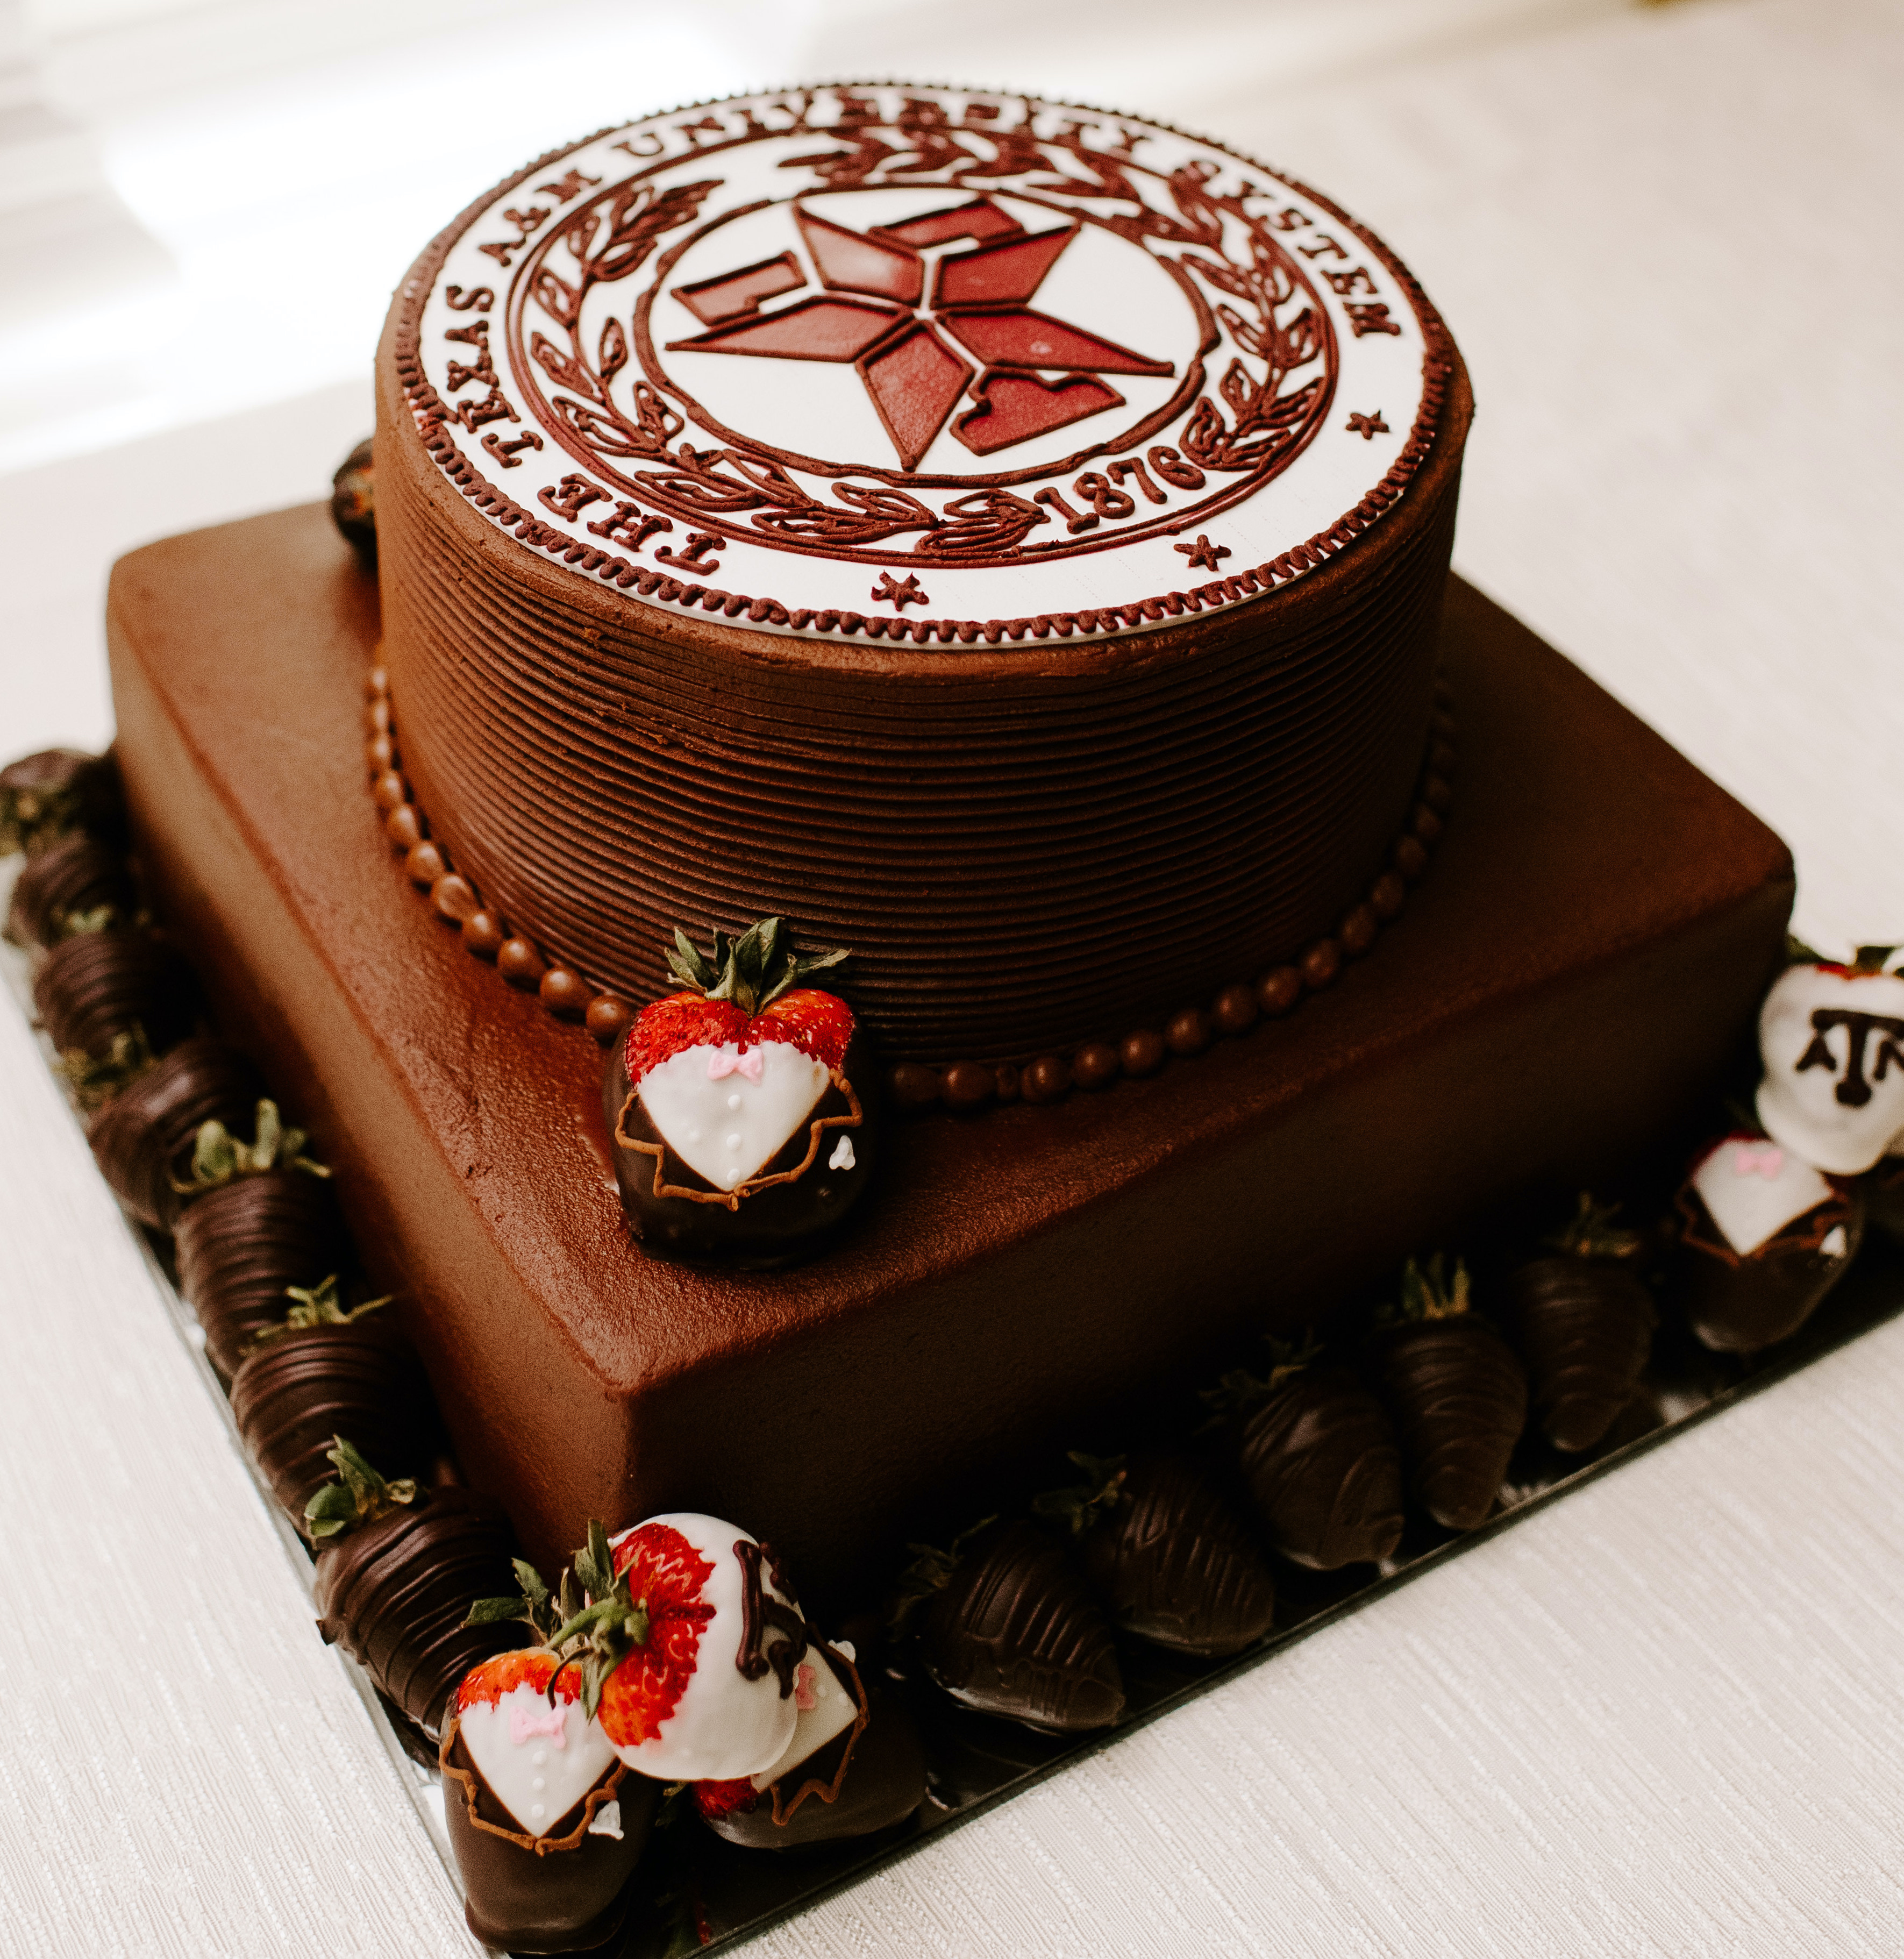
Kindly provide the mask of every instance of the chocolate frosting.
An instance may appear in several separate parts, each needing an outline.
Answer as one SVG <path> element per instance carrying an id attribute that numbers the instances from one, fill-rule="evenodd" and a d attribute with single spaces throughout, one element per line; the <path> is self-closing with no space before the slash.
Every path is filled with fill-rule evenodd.
<path id="1" fill-rule="evenodd" d="M 1408 1471 L 1411 1493 L 1436 1522 L 1450 1529 L 1470 1530 L 1484 1521 L 1492 1509 L 1526 1418 L 1528 1389 L 1522 1367 L 1499 1335 L 1483 1320 L 1462 1316 L 1404 1326 L 1380 1338 L 1375 1351 L 1377 1388 L 1395 1418 Z"/>
<path id="2" fill-rule="evenodd" d="M 293 1285 L 311 1288 L 338 1269 L 348 1249 L 332 1183 L 302 1171 L 281 1168 L 240 1178 L 193 1199 L 178 1218 L 174 1242 L 181 1294 L 192 1307 L 205 1334 L 208 1354 L 221 1376 L 230 1379 L 241 1364 L 251 1337 L 260 1328 L 281 1322 L 290 1304 L 286 1291 Z"/>
<path id="3" fill-rule="evenodd" d="M 1178 1452 L 1157 1451 L 1132 1457 L 1114 1507 L 1085 1532 L 1079 1547 L 1086 1573 L 1122 1630 L 1162 1647 L 1201 1656 L 1223 1656 L 1240 1651 L 1269 1632 L 1274 1618 L 1274 1589 L 1272 1575 L 1249 1533 L 1233 1511 L 1223 1493 L 1194 1461 Z"/>
<path id="4" fill-rule="evenodd" d="M 429 1389 L 414 1355 L 397 1327 L 373 1316 L 351 1324 L 319 1326 L 283 1334 L 243 1359 L 231 1380 L 230 1410 L 247 1449 L 292 1521 L 302 1529 L 306 1500 L 335 1473 L 327 1455 L 337 1435 L 346 1436 L 382 1473 L 396 1478 L 424 1467 L 430 1440 Z"/>
<path id="5" fill-rule="evenodd" d="M 1054 1538 L 1030 1522 L 1014 1520 L 980 1538 L 928 1608 L 920 1633 L 921 1656 L 931 1679 L 964 1706 L 1005 1715 L 1049 1733 L 1085 1731 L 1113 1723 L 1123 1712 L 1125 1690 L 1110 1630 L 1078 1571 Z"/>
<path id="6" fill-rule="evenodd" d="M 490 1947 L 516 1954 L 564 1953 L 589 1948 L 614 1936 L 627 1915 L 624 1890 L 648 1841 L 661 1790 L 658 1784 L 615 1761 L 594 1787 L 541 1838 L 523 1832 L 490 1790 L 461 1739 L 459 1723 L 452 1713 L 446 1717 L 440 1752 L 446 1831 L 465 1888 L 465 1919 L 474 1935 Z M 619 1806 L 620 1839 L 589 1827 L 610 1801 Z"/>
<path id="7" fill-rule="evenodd" d="M 195 1016 L 195 985 L 190 970 L 173 948 L 143 929 L 116 929 L 80 933 L 53 945 L 34 979 L 35 1005 L 53 1045 L 62 1053 L 78 1049 L 100 1059 L 109 1055 L 116 1036 L 141 1027 L 154 1052 L 162 1052 L 189 1031 Z"/>
<path id="8" fill-rule="evenodd" d="M 512 1539 L 506 1519 L 494 1502 L 453 1484 L 420 1492 L 416 1501 L 325 1545 L 316 1557 L 316 1590 L 319 1630 L 327 1643 L 338 1643 L 366 1668 L 373 1681 L 409 1719 L 435 1736 L 449 1694 L 471 1668 L 487 1656 L 526 1643 L 528 1629 L 518 1623 L 467 1627 L 462 1623 L 475 1599 L 512 1595 L 517 1588 L 510 1562 Z"/>
<path id="9" fill-rule="evenodd" d="M 1368 888 L 1404 819 L 1427 741 L 1438 628 L 1471 398 L 1455 355 L 1437 435 L 1407 493 L 1370 530 L 1297 582 L 1205 618 L 1102 638 L 926 646 L 797 637 L 643 602 L 544 560 L 473 508 L 427 452 L 397 370 L 399 317 L 436 262 L 435 246 L 404 286 L 379 354 L 378 516 L 385 652 L 401 767 L 446 856 L 496 915 L 595 986 L 635 1002 L 668 989 L 662 954 L 674 928 L 735 929 L 774 912 L 798 918 L 809 937 L 855 949 L 855 1002 L 887 1061 L 1023 1059 L 1128 1030 L 1290 957 L 1334 929 Z"/>
<path id="10" fill-rule="evenodd" d="M 117 848 L 77 830 L 29 858 L 18 875 L 10 903 L 8 932 L 18 941 L 45 946 L 55 943 L 68 916 L 109 906 L 119 923 L 130 922 L 137 906 L 136 891 L 122 854 Z"/>
<path id="11" fill-rule="evenodd" d="M 197 1035 L 180 1044 L 114 1097 L 93 1120 L 87 1136 L 97 1164 L 109 1186 L 141 1223 L 169 1230 L 186 1200 L 173 1186 L 188 1164 L 199 1126 L 214 1119 L 234 1131 L 249 1126 L 262 1088 L 257 1073 L 245 1056 L 213 1037 Z"/>
<path id="12" fill-rule="evenodd" d="M 1509 1275 L 1502 1301 L 1503 1321 L 1528 1370 L 1534 1413 L 1548 1439 L 1563 1450 L 1583 1451 L 1599 1442 L 1633 1399 L 1636 1383 L 1650 1354 L 1657 1317 L 1651 1297 L 1636 1274 L 1619 1261 L 1556 1254 L 1531 1260 Z"/>
<path id="13" fill-rule="evenodd" d="M 1306 1367 L 1280 1383 L 1244 1421 L 1237 1441 L 1237 1463 L 1258 1516 L 1276 1551 L 1299 1565 L 1321 1570 L 1386 1558 L 1399 1541 L 1404 1526 L 1401 1459 L 1393 1424 L 1379 1401 L 1345 1367 Z"/>
<path id="14" fill-rule="evenodd" d="M 923 1745 L 911 1712 L 900 1696 L 870 1683 L 866 1690 L 868 1718 L 863 1731 L 848 1728 L 761 1794 L 751 1807 L 742 1806 L 702 1819 L 716 1835 L 743 1848 L 786 1850 L 870 1835 L 904 1823 L 916 1810 L 926 1794 L 926 1768 Z M 795 1803 L 791 1800 L 802 1783 L 834 1783 L 843 1755 L 851 1753 L 831 1802 L 813 1793 Z M 779 1792 L 781 1821 L 776 1822 L 776 1791 Z"/>
<path id="15" fill-rule="evenodd" d="M 1689 1184 L 1680 1192 L 1680 1243 L 1673 1264 L 1675 1291 L 1696 1335 L 1704 1345 L 1717 1351 L 1750 1354 L 1790 1337 L 1801 1329 L 1855 1259 L 1863 1239 L 1865 1220 L 1864 1194 L 1858 1186 L 1840 1186 L 1832 1199 L 1794 1220 L 1750 1255 L 1733 1252 L 1696 1190 Z M 1824 1251 L 1822 1243 L 1836 1229 L 1844 1232 L 1843 1247 L 1834 1255 Z"/>

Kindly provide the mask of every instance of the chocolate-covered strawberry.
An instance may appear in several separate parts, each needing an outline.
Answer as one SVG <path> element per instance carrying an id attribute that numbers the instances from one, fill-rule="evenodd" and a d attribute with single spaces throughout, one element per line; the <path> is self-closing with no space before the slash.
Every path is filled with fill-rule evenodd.
<path id="1" fill-rule="evenodd" d="M 844 1000 L 801 983 L 847 957 L 840 950 L 801 955 L 781 919 L 767 919 L 732 941 L 717 932 L 712 957 L 703 955 L 678 931 L 668 963 L 686 989 L 645 1007 L 611 1052 L 604 1080 L 604 1102 L 624 1206 L 636 1233 L 651 1249 L 684 1256 L 773 1260 L 792 1256 L 838 1224 L 862 1191 L 872 1170 L 877 1108 L 865 1037 Z"/>
<path id="2" fill-rule="evenodd" d="M 428 1388 L 416 1356 L 396 1326 L 383 1313 L 388 1299 L 371 1300 L 348 1311 L 342 1306 L 334 1275 L 313 1289 L 292 1289 L 293 1305 L 281 1321 L 259 1332 L 231 1380 L 232 1415 L 249 1453 L 289 1516 L 302 1528 L 307 1501 L 332 1475 L 329 1451 L 338 1434 L 349 1434 L 369 1459 L 396 1472 L 423 1468 L 433 1439 Z"/>
<path id="3" fill-rule="evenodd" d="M 10 901 L 7 934 L 20 943 L 50 948 L 66 936 L 132 924 L 138 907 L 135 888 L 123 856 L 116 848 L 77 830 L 52 843 L 30 858 L 18 875 Z"/>
<path id="4" fill-rule="evenodd" d="M 614 1935 L 626 1915 L 625 1886 L 646 1846 L 661 1786 L 627 1768 L 582 1704 L 583 1686 L 573 1642 L 566 1648 L 555 1637 L 564 1613 L 535 1568 L 519 1559 L 514 1566 L 522 1595 L 476 1601 L 465 1623 L 474 1628 L 522 1621 L 541 1644 L 487 1659 L 462 1677 L 445 1716 L 440 1751 L 446 1831 L 465 1884 L 466 1922 L 485 1945 L 517 1953 L 563 1952 L 593 1947 Z M 576 1602 L 565 1573 L 564 1598 Z"/>
<path id="5" fill-rule="evenodd" d="M 195 1015 L 195 989 L 189 969 L 171 945 L 144 930 L 100 929 L 72 934 L 54 945 L 34 976 L 33 995 L 36 1011 L 54 1047 L 69 1060 L 98 1064 L 109 1060 L 118 1037 L 138 1035 L 151 1053 L 163 1052 L 190 1030 Z"/>
<path id="6" fill-rule="evenodd" d="M 926 1793 L 925 1755 L 916 1723 L 902 1698 L 864 1681 L 852 1646 L 815 1641 L 795 1670 L 796 1729 L 782 1760 L 750 1777 L 695 1783 L 692 1793 L 697 1813 L 716 1835 L 744 1848 L 786 1851 L 869 1835 L 902 1824 L 916 1811 Z"/>
<path id="7" fill-rule="evenodd" d="M 1071 1532 L 1087 1579 L 1122 1629 L 1154 1645 L 1202 1657 L 1226 1656 L 1243 1649 L 1270 1631 L 1274 1617 L 1274 1586 L 1268 1564 L 1222 1491 L 1193 1459 L 1178 1451 L 1157 1449 L 1131 1457 L 1102 1459 L 1074 1452 L 1069 1459 L 1085 1475 L 1082 1484 L 1043 1494 L 1033 1501 L 1036 1513 Z"/>
<path id="8" fill-rule="evenodd" d="M 203 1125 L 195 1141 L 187 1183 L 192 1194 L 175 1225 L 175 1247 L 180 1293 L 193 1309 L 205 1335 L 207 1354 L 222 1377 L 232 1377 L 259 1332 L 285 1322 L 287 1296 L 302 1296 L 335 1273 L 348 1247 L 325 1166 L 308 1156 L 303 1132 L 283 1126 L 274 1103 L 258 1103 L 253 1141 L 245 1144 L 216 1122 Z"/>
<path id="9" fill-rule="evenodd" d="M 1849 966 L 1801 956 L 1769 989 L 1761 1011 L 1758 1033 L 1764 1073 L 1756 1096 L 1757 1118 L 1774 1144 L 1821 1173 L 1846 1176 L 1862 1174 L 1877 1163 L 1904 1129 L 1904 974 L 1888 970 L 1897 948 L 1861 947 Z"/>
<path id="10" fill-rule="evenodd" d="M 465 1624 L 471 1600 L 502 1595 L 512 1578 L 510 1529 L 498 1505 L 459 1485 L 421 1489 L 411 1480 L 387 1481 L 341 1436 L 330 1453 L 338 1479 L 322 1487 L 306 1506 L 306 1532 L 317 1548 L 315 1592 L 319 1634 L 360 1662 L 380 1691 L 410 1720 L 435 1738 L 451 1691 L 482 1659 L 523 1643 L 524 1630 L 503 1624 Z"/>
<path id="11" fill-rule="evenodd" d="M 373 438 L 366 437 L 354 447 L 334 474 L 330 507 L 333 520 L 339 532 L 353 545 L 369 566 L 376 563 L 377 538 L 376 525 Z"/>
<path id="12" fill-rule="evenodd" d="M 1658 1319 L 1651 1297 L 1633 1267 L 1641 1243 L 1637 1234 L 1617 1227 L 1612 1208 L 1598 1207 L 1583 1192 L 1574 1219 L 1549 1241 L 1552 1250 L 1516 1266 L 1503 1287 L 1500 1310 L 1504 1326 L 1528 1368 L 1536 1417 L 1550 1441 L 1566 1452 L 1585 1451 L 1599 1442 L 1631 1400 L 1650 1353 Z"/>
<path id="13" fill-rule="evenodd" d="M 1485 1520 L 1493 1506 L 1526 1419 L 1528 1386 L 1520 1364 L 1497 1332 L 1471 1311 L 1468 1275 L 1458 1260 L 1451 1281 L 1444 1281 L 1442 1258 L 1437 1253 L 1423 1266 L 1411 1259 L 1404 1269 L 1400 1302 L 1382 1313 L 1371 1352 L 1376 1388 L 1395 1419 L 1411 1495 L 1436 1522 L 1451 1530 L 1472 1529 Z"/>
<path id="14" fill-rule="evenodd" d="M 1674 1259 L 1674 1287 L 1697 1338 L 1715 1351 L 1750 1354 L 1789 1337 L 1801 1328 L 1855 1258 L 1864 1228 L 1862 1195 L 1856 1182 L 1827 1176 L 1767 1135 L 1741 1130 L 1702 1154 L 1676 1199 L 1680 1239 Z"/>
<path id="15" fill-rule="evenodd" d="M 123 811 L 116 765 L 111 757 L 56 748 L 39 752 L 0 767 L 0 857 L 23 851 L 33 856 L 75 830 L 83 829 L 107 843 L 123 842 Z"/>
<path id="16" fill-rule="evenodd" d="M 178 1045 L 112 1097 L 88 1126 L 88 1141 L 99 1170 L 121 1202 L 143 1224 L 170 1230 L 191 1188 L 185 1180 L 201 1126 L 212 1121 L 234 1130 L 253 1112 L 260 1088 L 255 1070 L 242 1053 L 210 1036 L 195 1036 Z"/>
<path id="17" fill-rule="evenodd" d="M 1110 1628 L 1082 1574 L 1058 1540 L 1036 1523 L 1018 1520 L 976 1527 L 944 1552 L 920 1547 L 901 1607 L 925 1602 L 918 1621 L 918 1648 L 925 1670 L 937 1684 L 964 1707 L 1005 1716 L 1052 1734 L 1086 1732 L 1112 1724 L 1124 1712 L 1125 1690 Z"/>
<path id="18" fill-rule="evenodd" d="M 1308 1569 L 1328 1570 L 1386 1559 L 1398 1544 L 1404 1529 L 1402 1460 L 1393 1423 L 1380 1402 L 1350 1369 L 1325 1363 L 1312 1340 L 1292 1345 L 1271 1340 L 1272 1366 L 1266 1378 L 1236 1370 L 1204 1397 L 1223 1415 L 1239 1474 L 1269 1542 L 1281 1555 Z"/>
<path id="19" fill-rule="evenodd" d="M 558 1644 L 578 1641 L 585 1706 L 622 1759 L 641 1772 L 667 1781 L 724 1780 L 754 1774 L 782 1762 L 798 1726 L 797 1674 L 811 1641 L 795 1597 L 773 1550 L 731 1524 L 700 1513 L 671 1513 L 650 1518 L 610 1539 L 592 1519 L 588 1545 L 573 1558 L 573 1570 L 588 1602 L 559 1629 Z"/>
<path id="20" fill-rule="evenodd" d="M 1893 1242 L 1904 1244 L 1904 1155 L 1894 1144 L 1893 1152 L 1881 1158 L 1865 1180 L 1864 1187 L 1868 1224 Z"/>

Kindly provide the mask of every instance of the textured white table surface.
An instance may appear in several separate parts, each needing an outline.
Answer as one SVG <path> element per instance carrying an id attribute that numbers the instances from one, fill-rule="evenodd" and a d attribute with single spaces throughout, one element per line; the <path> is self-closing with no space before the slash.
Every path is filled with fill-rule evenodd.
<path id="1" fill-rule="evenodd" d="M 1904 1950 L 1904 1324 L 1894 1325 L 1662 1448 L 757 1942 L 774 1956 L 1026 1954 L 1880 1954 Z M 1904 935 L 1904 690 L 1896 677 L 1904 613 L 1898 210 L 1904 205 L 1904 8 L 1873 0 L 1713 0 L 1338 84 L 1299 101 L 1249 93 L 1213 49 L 1203 125 L 1324 186 L 1391 240 L 1452 319 L 1478 392 L 1458 561 L 1775 824 L 1798 852 L 1803 929 L 1829 945 Z M 310 1631 L 308 1601 L 22 1024 L 0 1009 L 0 1951 L 29 1954 L 468 1954 L 451 1886 L 344 1669 Z M 0 751 L 108 732 L 97 609 L 109 556 L 144 537 L 312 495 L 368 414 L 360 387 L 0 481 L 8 626 L 0 665 Z"/>

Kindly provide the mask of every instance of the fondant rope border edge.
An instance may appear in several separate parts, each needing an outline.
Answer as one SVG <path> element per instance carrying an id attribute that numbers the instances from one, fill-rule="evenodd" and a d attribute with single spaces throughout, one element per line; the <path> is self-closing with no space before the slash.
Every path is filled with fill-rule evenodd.
<path id="1" fill-rule="evenodd" d="M 941 1106 L 962 1113 L 1017 1100 L 1046 1105 L 1062 1100 L 1073 1087 L 1098 1091 L 1120 1078 L 1154 1075 L 1169 1060 L 1201 1054 L 1217 1038 L 1246 1035 L 1261 1018 L 1278 1018 L 1334 983 L 1346 962 L 1364 956 L 1404 906 L 1407 887 L 1423 876 L 1453 804 L 1454 722 L 1449 684 L 1437 675 L 1429 742 L 1410 814 L 1385 868 L 1337 928 L 1291 962 L 1223 988 L 1207 1007 L 1185 1006 L 1157 1027 L 1139 1027 L 1115 1043 L 1100 1040 L 1022 1064 L 959 1060 L 940 1065 L 902 1062 L 886 1072 L 888 1100 L 902 1112 Z M 633 1020 L 635 1008 L 567 967 L 545 960 L 540 949 L 486 908 L 471 881 L 451 866 L 440 845 L 431 838 L 400 767 L 381 644 L 365 681 L 366 762 L 386 836 L 411 881 L 427 893 L 436 916 L 459 929 L 466 950 L 494 965 L 504 981 L 522 991 L 534 991 L 552 1016 L 580 1023 L 605 1047 L 619 1037 Z"/>

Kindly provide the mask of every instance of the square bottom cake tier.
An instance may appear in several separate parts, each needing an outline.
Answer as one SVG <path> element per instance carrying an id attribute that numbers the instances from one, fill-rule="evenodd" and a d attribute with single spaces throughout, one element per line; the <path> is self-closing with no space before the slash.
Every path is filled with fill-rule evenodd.
<path id="1" fill-rule="evenodd" d="M 108 608 L 119 760 L 137 846 L 160 916 L 200 970 L 225 1032 L 252 1052 L 327 1161 L 372 1279 L 398 1294 L 468 1479 L 505 1502 L 528 1557 L 557 1567 L 595 1516 L 613 1525 L 677 1508 L 737 1517 L 788 1554 L 816 1592 L 842 1586 L 858 1555 L 953 1498 L 981 1497 L 999 1466 L 1194 1377 L 1249 1329 L 1294 1330 L 1518 1194 L 1599 1183 L 1685 1135 L 1719 1083 L 1780 957 L 1793 885 L 1789 855 L 1772 833 L 1541 640 L 1458 579 L 1449 583 L 1442 646 L 1461 728 L 1458 799 L 1437 855 L 1400 919 L 1324 995 L 1157 1075 L 1061 1103 L 895 1118 L 880 1180 L 841 1242 L 808 1265 L 773 1272 L 719 1272 L 661 1261 L 630 1237 L 600 1115 L 602 1050 L 468 954 L 392 855 L 363 772 L 363 681 L 378 637 L 377 591 L 316 505 L 157 543 L 116 567 Z"/>

